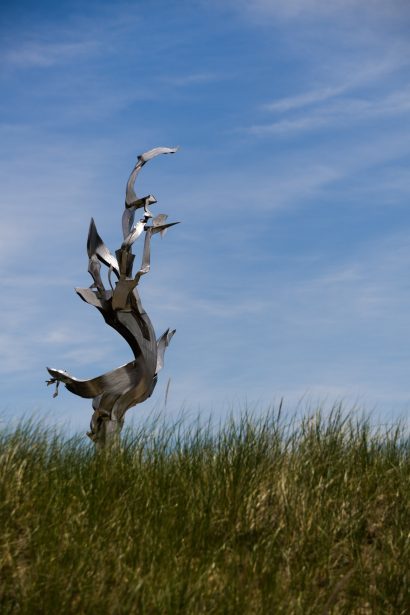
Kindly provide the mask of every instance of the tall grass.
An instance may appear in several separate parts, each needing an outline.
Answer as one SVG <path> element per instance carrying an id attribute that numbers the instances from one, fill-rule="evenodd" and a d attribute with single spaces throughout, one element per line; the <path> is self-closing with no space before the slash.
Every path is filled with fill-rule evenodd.
<path id="1" fill-rule="evenodd" d="M 0 483 L 0 608 L 2 613 L 265 613 L 303 614 L 316 613 L 404 614 L 409 612 L 410 522 L 409 490 L 410 482 L 409 442 L 401 428 L 375 432 L 366 419 L 359 420 L 335 410 L 327 418 L 319 414 L 288 424 L 273 414 L 258 420 L 245 415 L 238 421 L 231 420 L 218 431 L 198 426 L 152 424 L 126 434 L 119 448 L 96 453 L 78 437 L 67 441 L 30 423 L 0 437 L 1 478 Z"/>

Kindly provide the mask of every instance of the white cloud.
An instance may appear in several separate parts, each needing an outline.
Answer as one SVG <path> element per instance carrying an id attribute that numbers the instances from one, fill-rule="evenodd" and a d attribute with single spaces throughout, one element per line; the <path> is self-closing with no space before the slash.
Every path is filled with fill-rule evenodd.
<path id="1" fill-rule="evenodd" d="M 296 95 L 277 99 L 263 105 L 262 109 L 277 113 L 282 113 L 326 102 L 347 93 L 379 82 L 406 67 L 410 64 L 409 57 L 409 48 L 407 44 L 396 44 L 382 57 L 378 57 L 371 60 L 363 60 L 358 64 L 357 57 L 354 63 L 348 63 L 344 60 L 340 61 L 333 59 L 331 66 L 331 83 L 315 89 L 306 91 Z"/>
<path id="2" fill-rule="evenodd" d="M 256 124 L 247 129 L 250 133 L 258 136 L 271 135 L 291 136 L 298 133 L 316 130 L 326 127 L 334 127 L 352 125 L 358 122 L 364 122 L 383 117 L 396 117 L 400 114 L 407 114 L 410 110 L 410 88 L 395 91 L 383 97 L 365 97 L 359 98 L 347 97 L 336 100 L 329 101 L 327 105 L 320 105 L 308 113 L 291 118 L 264 124 Z M 314 101 L 312 95 L 311 102 L 319 102 L 319 98 Z M 303 100 L 308 100 L 308 94 Z"/>
<path id="3" fill-rule="evenodd" d="M 187 216 L 202 228 L 205 223 L 212 223 L 212 228 L 206 230 L 212 234 L 213 242 L 221 236 L 224 242 L 227 232 L 232 233 L 238 243 L 247 238 L 258 223 L 257 216 L 301 205 L 318 195 L 332 183 L 343 177 L 345 172 L 338 158 L 329 162 L 319 155 L 302 158 L 295 156 L 289 161 L 285 155 L 280 160 L 260 157 L 254 164 L 250 163 L 243 169 L 240 165 L 239 170 L 229 170 L 219 174 L 212 175 L 208 172 L 206 178 L 194 178 L 194 185 L 185 187 L 184 199 L 188 206 L 178 215 Z M 215 228 L 215 207 L 210 200 L 209 186 L 212 186 L 212 194 L 217 195 L 217 203 L 224 204 L 218 209 L 219 225 Z M 185 241 L 191 241 L 193 235 L 196 243 L 204 236 L 202 232 L 195 238 L 195 226 Z M 255 221 L 244 222 L 244 216 L 255 216 Z M 181 224 L 181 232 L 184 233 L 184 228 Z M 190 203 L 195 203 L 194 209 Z"/>
<path id="4" fill-rule="evenodd" d="M 72 331 L 65 327 L 56 327 L 51 330 L 47 331 L 45 335 L 42 336 L 42 343 L 47 344 L 63 344 L 68 343 L 72 341 Z"/>
<path id="5" fill-rule="evenodd" d="M 312 318 L 319 331 L 321 322 L 336 326 L 340 329 L 344 326 L 365 330 L 368 326 L 380 335 L 383 329 L 391 336 L 392 341 L 407 319 L 407 307 L 410 302 L 410 288 L 403 282 L 410 267 L 410 243 L 405 233 L 391 235 L 382 240 L 367 242 L 353 254 L 345 258 L 344 262 L 328 267 L 322 264 L 322 272 L 299 284 L 295 293 L 296 303 L 305 306 L 305 310 L 299 313 L 300 325 L 309 321 L 312 328 Z"/>
<path id="6" fill-rule="evenodd" d="M 321 128 L 329 124 L 329 118 L 325 115 L 321 116 L 317 115 L 316 116 L 285 120 L 281 120 L 276 122 L 265 124 L 257 124 L 249 127 L 248 132 L 251 134 L 258 136 L 276 135 L 285 136 L 292 136 L 293 134 L 317 129 Z"/>
<path id="7" fill-rule="evenodd" d="M 262 107 L 268 111 L 277 112 L 285 112 L 291 110 L 296 109 L 327 100 L 336 96 L 344 92 L 349 86 L 346 84 L 343 85 L 323 88 L 306 92 L 301 94 L 276 100 L 266 104 Z"/>
<path id="8" fill-rule="evenodd" d="M 237 0 L 236 4 L 243 11 L 257 19 L 263 19 L 270 18 L 278 20 L 290 20 L 312 18 L 342 17 L 347 15 L 349 20 L 362 13 L 370 15 L 375 19 L 392 18 L 399 18 L 401 14 L 408 12 L 408 5 L 405 0 L 369 0 L 365 3 L 360 0 L 288 0 L 284 2 L 280 0 L 245 0 Z"/>
<path id="9" fill-rule="evenodd" d="M 192 73 L 184 75 L 168 75 L 161 77 L 161 81 L 171 86 L 178 87 L 185 87 L 187 86 L 204 84 L 216 81 L 218 77 L 215 73 L 207 72 L 199 72 L 197 73 Z"/>
<path id="10" fill-rule="evenodd" d="M 112 6 L 101 6 L 91 17 L 85 12 L 74 12 L 61 21 L 42 19 L 33 19 L 22 26 L 18 19 L 10 23 L 3 40 L 2 69 L 47 68 L 86 59 L 101 53 L 106 53 L 108 49 L 112 48 L 118 40 L 129 34 L 129 30 L 135 27 L 138 22 L 138 14 L 131 11 L 127 2 L 119 2 Z"/>
<path id="11" fill-rule="evenodd" d="M 35 41 L 21 44 L 3 54 L 3 67 L 8 65 L 17 68 L 47 68 L 59 64 L 74 60 L 84 56 L 88 56 L 98 50 L 99 44 L 95 41 L 84 41 L 59 43 L 53 42 L 43 42 Z"/>

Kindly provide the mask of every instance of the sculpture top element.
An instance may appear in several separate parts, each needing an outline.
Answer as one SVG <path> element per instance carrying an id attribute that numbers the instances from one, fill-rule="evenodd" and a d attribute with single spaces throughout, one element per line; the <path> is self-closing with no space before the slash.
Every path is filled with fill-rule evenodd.
<path id="1" fill-rule="evenodd" d="M 177 148 L 158 147 L 138 156 L 137 162 L 129 177 L 126 188 L 125 207 L 122 218 L 123 242 L 113 256 L 99 235 L 93 219 L 90 224 L 87 242 L 87 250 L 89 261 L 88 270 L 93 279 L 93 284 L 88 288 L 75 288 L 77 294 L 87 303 L 97 308 L 107 324 L 114 328 L 129 344 L 134 354 L 134 360 L 105 374 L 89 380 L 79 380 L 63 370 L 47 368 L 51 376 L 47 384 L 56 383 L 56 397 L 60 381 L 70 392 L 85 398 L 91 398 L 94 411 L 88 435 L 93 441 L 102 446 L 111 435 L 121 430 L 127 409 L 146 400 L 152 394 L 157 381 L 158 373 L 163 366 L 165 350 L 176 330 L 167 329 L 157 341 L 151 321 L 142 306 L 137 287 L 141 277 L 150 271 L 150 246 L 152 236 L 158 233 L 163 235 L 168 228 L 178 223 L 166 223 L 167 215 L 161 213 L 154 218 L 148 207 L 157 202 L 152 194 L 138 199 L 134 189 L 136 179 L 141 169 L 148 161 L 161 154 L 175 153 Z M 141 265 L 134 276 L 132 270 L 135 257 L 132 253 L 132 246 L 143 232 L 145 235 Z M 109 291 L 105 288 L 101 276 L 101 262 L 108 268 Z M 144 209 L 143 217 L 134 225 L 135 211 L 140 208 Z M 112 285 L 112 273 L 118 279 Z"/>

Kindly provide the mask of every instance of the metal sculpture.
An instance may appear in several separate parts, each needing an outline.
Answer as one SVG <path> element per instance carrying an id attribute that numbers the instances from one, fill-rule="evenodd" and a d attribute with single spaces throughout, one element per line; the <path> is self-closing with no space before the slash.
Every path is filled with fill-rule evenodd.
<path id="1" fill-rule="evenodd" d="M 121 247 L 112 255 L 98 234 L 93 218 L 90 224 L 87 243 L 87 251 L 89 260 L 88 271 L 94 280 L 90 288 L 75 288 L 76 293 L 87 303 L 97 308 L 107 324 L 115 329 L 129 344 L 134 354 L 134 360 L 100 376 L 87 380 L 79 380 L 63 370 L 47 368 L 52 379 L 47 380 L 47 385 L 56 384 L 55 397 L 58 393 L 58 386 L 61 381 L 69 391 L 84 398 L 92 398 L 93 413 L 88 436 L 100 447 L 113 440 L 123 427 L 125 411 L 150 397 L 157 383 L 158 373 L 163 366 L 165 351 L 176 330 L 167 329 L 157 341 L 153 326 L 141 303 L 137 288 L 140 278 L 150 270 L 150 248 L 152 235 L 158 234 L 163 235 L 168 228 L 178 223 L 166 223 L 167 215 L 161 213 L 154 218 L 147 207 L 157 202 L 153 195 L 138 198 L 134 190 L 135 181 L 142 167 L 150 160 L 158 155 L 175 153 L 177 148 L 157 147 L 139 156 L 127 182 L 125 204 L 122 220 L 123 240 Z M 144 232 L 145 236 L 141 266 L 134 277 L 132 271 L 135 256 L 131 253 L 133 244 Z M 108 268 L 109 291 L 105 288 L 101 276 L 101 262 Z M 135 212 L 143 207 L 144 213 L 142 218 L 134 225 Z M 112 274 L 118 279 L 112 286 Z"/>

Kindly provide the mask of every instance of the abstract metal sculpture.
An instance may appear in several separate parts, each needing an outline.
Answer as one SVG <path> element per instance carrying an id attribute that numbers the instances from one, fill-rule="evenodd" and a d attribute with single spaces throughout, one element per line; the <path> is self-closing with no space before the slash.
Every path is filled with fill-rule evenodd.
<path id="1" fill-rule="evenodd" d="M 127 183 L 124 213 L 122 217 L 123 241 L 121 247 L 112 255 L 98 234 L 93 218 L 90 224 L 87 243 L 89 263 L 88 270 L 94 280 L 90 288 L 75 288 L 76 293 L 86 302 L 98 309 L 106 322 L 125 338 L 134 353 L 134 360 L 100 376 L 87 380 L 76 379 L 63 370 L 47 368 L 51 378 L 47 381 L 47 385 L 56 384 L 55 397 L 58 392 L 58 386 L 61 381 L 70 392 L 85 398 L 92 398 L 93 414 L 88 435 L 100 448 L 121 432 L 127 409 L 148 399 L 154 390 L 159 372 L 163 366 L 165 351 L 176 330 L 167 329 L 157 341 L 153 326 L 141 303 L 137 288 L 140 278 L 150 270 L 150 246 L 152 236 L 158 233 L 163 235 L 167 228 L 179 223 L 166 223 L 167 215 L 161 213 L 154 218 L 147 207 L 157 202 L 151 194 L 139 199 L 134 190 L 135 181 L 144 164 L 158 155 L 175 153 L 177 148 L 158 147 L 140 155 Z M 145 236 L 141 266 L 134 277 L 132 272 L 134 257 L 131 246 L 143 232 Z M 110 290 L 105 289 L 100 273 L 102 263 L 107 266 Z M 135 211 L 144 208 L 144 214 L 140 221 L 134 225 Z M 116 275 L 117 281 L 112 286 L 112 274 Z"/>

